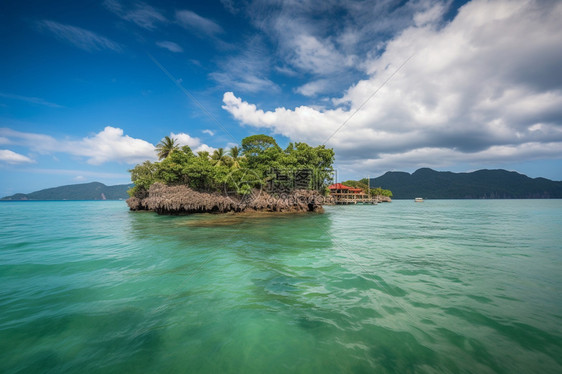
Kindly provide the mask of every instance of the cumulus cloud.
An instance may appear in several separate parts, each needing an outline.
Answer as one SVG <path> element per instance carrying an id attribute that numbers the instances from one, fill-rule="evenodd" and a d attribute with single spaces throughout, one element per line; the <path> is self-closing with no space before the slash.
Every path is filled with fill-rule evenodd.
<path id="1" fill-rule="evenodd" d="M 110 162 L 115 162 L 127 164 L 135 164 L 147 160 L 156 161 L 155 146 L 147 141 L 126 135 L 122 129 L 108 126 L 101 131 L 81 139 L 57 139 L 49 135 L 23 132 L 7 128 L 0 128 L 0 138 L 7 144 L 29 148 L 33 152 L 44 154 L 66 153 L 72 155 L 86 158 L 87 163 L 94 165 L 99 165 Z M 188 145 L 194 152 L 205 151 L 213 152 L 215 148 L 201 142 L 201 140 L 186 133 L 170 133 L 170 137 L 176 139 L 180 146 Z M 15 163 L 36 162 L 26 157 L 5 149 L 0 157 L 1 161 Z M 84 171 L 80 175 L 86 175 Z"/>
<path id="2" fill-rule="evenodd" d="M 365 60 L 368 56 L 380 54 L 384 49 L 387 39 L 410 25 L 423 25 L 436 22 L 449 8 L 451 0 L 416 0 L 401 2 L 390 1 L 348 0 L 344 2 L 329 0 L 303 0 L 289 3 L 266 0 L 251 0 L 237 4 L 239 11 L 244 11 L 247 17 L 260 32 L 260 36 L 267 47 L 265 53 L 256 47 L 255 39 L 238 48 L 244 52 L 231 57 L 210 76 L 228 90 L 252 93 L 274 89 L 279 92 L 281 88 L 269 78 L 273 71 L 297 79 L 302 83 L 294 91 L 304 96 L 315 97 L 322 95 L 338 95 L 353 82 L 365 75 Z M 256 69 L 261 61 L 263 67 Z"/>
<path id="3" fill-rule="evenodd" d="M 0 150 L 0 162 L 4 162 L 10 164 L 17 164 L 34 163 L 36 162 L 32 159 L 26 156 L 17 153 L 10 150 Z"/>
<path id="4" fill-rule="evenodd" d="M 202 132 L 207 134 L 211 136 L 214 136 L 215 134 L 215 132 L 209 129 L 206 129 L 202 131 Z"/>
<path id="5" fill-rule="evenodd" d="M 211 147 L 206 144 L 203 144 L 199 138 L 190 136 L 191 135 L 184 133 L 180 133 L 176 134 L 171 132 L 170 137 L 176 139 L 180 146 L 184 146 L 186 145 L 190 147 L 192 151 L 196 153 L 202 151 L 207 151 L 211 153 L 214 152 L 215 148 Z"/>
<path id="6" fill-rule="evenodd" d="M 104 130 L 91 136 L 82 138 L 81 140 L 57 139 L 49 135 L 20 132 L 15 130 L 4 128 L 0 129 L 0 136 L 7 138 L 11 144 L 27 147 L 33 151 L 42 154 L 66 153 L 77 156 L 86 157 L 89 164 L 98 165 L 108 162 L 117 162 L 131 164 L 141 162 L 148 159 L 155 160 L 155 153 L 154 146 L 145 140 L 133 138 L 124 134 L 123 129 L 107 126 Z"/>
<path id="7" fill-rule="evenodd" d="M 330 138 L 329 146 L 334 146 L 341 162 L 364 162 L 374 168 L 390 169 L 418 161 L 424 165 L 438 162 L 449 163 L 457 160 L 478 162 L 498 160 L 513 161 L 536 157 L 549 158 L 562 158 L 562 54 L 562 30 L 558 24 L 562 14 L 562 3 L 541 1 L 485 1 L 475 0 L 461 7 L 456 17 L 448 23 L 443 20 L 445 6 L 425 6 L 413 15 L 414 23 L 386 42 L 382 53 L 369 54 L 360 64 L 368 76 L 347 89 L 341 97 L 333 99 L 334 108 L 322 109 L 306 106 L 265 111 L 230 92 L 224 93 L 223 108 L 244 125 L 266 129 L 294 140 L 321 143 Z M 413 54 L 412 59 L 384 86 L 385 80 Z M 314 94 L 314 82 L 299 89 L 302 94 Z"/>
<path id="8" fill-rule="evenodd" d="M 179 53 L 183 52 L 183 48 L 179 45 L 176 43 L 169 41 L 158 41 L 160 42 L 156 42 L 156 45 L 162 48 L 169 50 L 170 52 Z"/>
<path id="9" fill-rule="evenodd" d="M 124 134 L 123 129 L 107 126 L 100 132 L 91 137 L 86 137 L 79 141 L 66 143 L 66 148 L 70 153 L 82 156 L 88 157 L 88 163 L 96 165 L 111 161 L 121 162 L 130 164 L 144 161 L 148 159 L 154 159 L 154 146 L 145 140 L 133 138 Z"/>
<path id="10" fill-rule="evenodd" d="M 85 29 L 48 20 L 45 20 L 38 23 L 40 29 L 49 31 L 58 39 L 69 43 L 79 48 L 89 52 L 93 52 L 103 50 L 112 50 L 116 52 L 120 52 L 122 48 L 119 44 L 105 37 L 91 31 Z"/>

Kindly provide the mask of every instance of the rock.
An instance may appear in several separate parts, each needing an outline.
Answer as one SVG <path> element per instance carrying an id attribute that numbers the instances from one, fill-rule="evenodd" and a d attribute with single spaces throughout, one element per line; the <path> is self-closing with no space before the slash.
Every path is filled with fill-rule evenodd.
<path id="1" fill-rule="evenodd" d="M 155 183 L 150 187 L 147 198 L 130 197 L 127 201 L 129 208 L 134 211 L 143 210 L 155 211 L 159 214 L 221 213 L 234 212 L 285 212 L 289 213 L 298 212 L 323 212 L 322 205 L 326 199 L 315 191 L 303 190 L 296 190 L 289 194 L 273 195 L 257 190 L 249 197 L 237 196 L 228 196 L 224 194 L 195 191 L 184 185 L 169 186 L 159 183 Z"/>
<path id="2" fill-rule="evenodd" d="M 377 200 L 379 203 L 388 202 L 392 202 L 392 199 L 390 197 L 386 196 L 379 195 L 377 196 Z"/>

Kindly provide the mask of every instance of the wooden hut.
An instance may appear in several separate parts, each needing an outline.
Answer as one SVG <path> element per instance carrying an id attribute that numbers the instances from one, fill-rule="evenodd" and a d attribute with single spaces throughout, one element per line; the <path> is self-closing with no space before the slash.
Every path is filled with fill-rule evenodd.
<path id="1" fill-rule="evenodd" d="M 369 194 L 364 192 L 361 188 L 356 188 L 344 185 L 340 183 L 336 183 L 329 186 L 330 194 L 335 204 L 348 204 L 367 203 L 371 204 L 376 203 L 376 199 L 372 199 Z"/>

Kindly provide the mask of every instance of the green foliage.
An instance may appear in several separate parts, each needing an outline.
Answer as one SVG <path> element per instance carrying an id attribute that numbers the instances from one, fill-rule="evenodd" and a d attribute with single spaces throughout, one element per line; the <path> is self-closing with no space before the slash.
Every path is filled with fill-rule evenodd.
<path id="1" fill-rule="evenodd" d="M 190 163 L 191 160 L 195 158 L 190 148 L 184 145 L 181 150 L 177 150 L 169 154 L 167 158 L 166 158 L 157 165 L 156 175 L 156 179 L 167 184 L 184 184 L 188 182 L 188 176 L 184 172 L 184 166 Z"/>
<path id="2" fill-rule="evenodd" d="M 330 182 L 333 169 L 334 153 L 332 149 L 328 149 L 324 146 L 312 147 L 305 143 L 292 143 L 284 150 L 279 147 L 274 138 L 264 135 L 255 135 L 243 139 L 241 147 L 232 147 L 227 154 L 223 148 L 216 149 L 212 155 L 205 151 L 201 151 L 195 156 L 190 148 L 186 146 L 179 148 L 174 140 L 166 136 L 158 146 L 160 162 L 151 163 L 147 161 L 130 170 L 131 178 L 135 185 L 129 192 L 131 196 L 144 197 L 153 183 L 160 182 L 170 185 L 182 184 L 199 191 L 216 191 L 225 189 L 242 194 L 250 193 L 252 188 L 263 186 L 270 177 L 272 169 L 291 171 L 307 169 L 314 173 L 315 186 L 311 182 L 308 187 L 323 191 Z"/>
<path id="3" fill-rule="evenodd" d="M 368 181 L 366 177 L 358 181 L 352 180 L 345 181 L 341 184 L 351 187 L 356 188 L 360 188 L 366 192 L 370 191 L 371 196 L 383 196 L 392 197 L 393 195 L 391 191 L 386 189 L 382 189 L 380 186 L 375 188 L 371 187 L 369 191 L 368 185 Z"/>
<path id="4" fill-rule="evenodd" d="M 411 174 L 403 172 L 389 172 L 377 178 L 373 178 L 371 184 L 384 187 L 392 190 L 396 199 L 412 199 L 416 197 L 422 197 L 428 199 L 481 199 L 486 198 L 490 199 L 533 198 L 562 198 L 562 182 L 549 180 L 544 178 L 530 178 L 521 174 L 504 170 L 480 170 L 468 173 L 441 172 L 426 168 L 422 168 Z"/>
<path id="5" fill-rule="evenodd" d="M 276 141 L 272 137 L 264 135 L 253 135 L 242 140 L 242 150 L 247 162 L 247 167 L 261 176 L 265 176 L 269 170 L 277 165 L 276 161 L 278 160 L 282 153 L 282 149 L 277 145 Z"/>
<path id="6" fill-rule="evenodd" d="M 279 157 L 276 163 L 273 163 L 272 167 L 281 169 L 306 170 L 311 170 L 315 174 L 310 183 L 316 183 L 308 187 L 323 191 L 332 181 L 333 169 L 332 165 L 334 161 L 334 150 L 328 149 L 323 145 L 312 147 L 305 143 L 298 143 L 290 143 L 284 151 Z"/>
<path id="7" fill-rule="evenodd" d="M 389 190 L 383 189 L 380 187 L 376 187 L 378 188 L 371 189 L 371 194 L 379 196 L 379 195 L 382 196 L 393 197 L 393 195 L 391 191 Z"/>
<path id="8" fill-rule="evenodd" d="M 127 191 L 130 196 L 143 197 L 147 192 L 150 186 L 155 182 L 157 167 L 157 163 L 153 163 L 149 161 L 145 161 L 143 164 L 139 164 L 129 171 L 131 174 L 131 179 L 134 184 L 132 188 Z"/>
<path id="9" fill-rule="evenodd" d="M 211 157 L 211 160 L 214 166 L 223 166 L 230 165 L 231 161 L 230 157 L 225 153 L 223 148 L 219 148 L 217 149 L 216 149 Z"/>
<path id="10" fill-rule="evenodd" d="M 242 163 L 245 161 L 245 157 L 241 155 L 242 149 L 236 146 L 235 146 L 229 150 L 229 154 L 231 159 L 231 168 L 236 169 L 238 169 L 242 167 Z"/>
<path id="11" fill-rule="evenodd" d="M 168 136 L 165 136 L 162 140 L 156 147 L 157 154 L 160 161 L 161 160 L 167 158 L 170 154 L 179 149 L 179 147 L 177 143 L 177 140 Z"/>

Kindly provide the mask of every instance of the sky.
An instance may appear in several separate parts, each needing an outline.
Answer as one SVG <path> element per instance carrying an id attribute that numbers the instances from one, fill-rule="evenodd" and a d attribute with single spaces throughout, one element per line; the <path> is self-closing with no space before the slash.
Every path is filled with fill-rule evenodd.
<path id="1" fill-rule="evenodd" d="M 271 134 L 283 148 L 290 142 L 302 142 L 334 148 L 339 180 L 379 176 L 388 171 L 414 171 L 421 167 L 459 172 L 500 168 L 562 181 L 562 0 L 498 0 L 488 1 L 388 0 L 225 0 L 191 1 L 83 0 L 79 1 L 5 0 L 0 5 L 0 196 L 68 184 L 98 181 L 110 185 L 131 182 L 128 170 L 144 160 L 156 160 L 154 147 L 166 135 L 197 151 L 232 147 L 251 134 Z"/>

